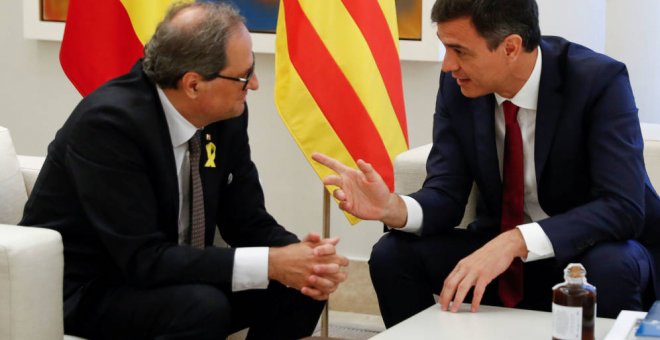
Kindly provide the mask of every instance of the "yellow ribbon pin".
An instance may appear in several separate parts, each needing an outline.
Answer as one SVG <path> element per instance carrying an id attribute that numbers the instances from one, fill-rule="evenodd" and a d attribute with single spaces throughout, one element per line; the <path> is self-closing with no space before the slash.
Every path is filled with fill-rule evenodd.
<path id="1" fill-rule="evenodd" d="M 215 161 L 216 151 L 216 147 L 214 143 L 212 142 L 208 142 L 205 147 L 206 148 L 207 156 L 207 160 L 204 166 L 206 167 L 215 168 L 216 166 Z"/>

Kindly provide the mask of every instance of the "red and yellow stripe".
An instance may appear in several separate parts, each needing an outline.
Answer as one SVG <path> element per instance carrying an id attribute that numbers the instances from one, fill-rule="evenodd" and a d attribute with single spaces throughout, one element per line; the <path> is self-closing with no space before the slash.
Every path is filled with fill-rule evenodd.
<path id="1" fill-rule="evenodd" d="M 60 62 L 65 73 L 80 93 L 84 96 L 91 92 L 106 81 L 129 71 L 130 67 L 143 55 L 143 46 L 153 34 L 157 25 L 162 19 L 173 0 L 70 0 L 64 35 L 60 52 Z"/>
<path id="2" fill-rule="evenodd" d="M 275 101 L 281 116 L 289 130 L 316 172 L 321 178 L 329 175 L 331 171 L 311 160 L 311 153 L 316 152 L 325 153 L 355 168 L 357 159 L 362 159 L 372 164 L 381 175 L 392 191 L 393 173 L 392 162 L 395 156 L 409 148 L 399 60 L 395 5 L 393 0 L 282 0 L 280 4 L 277 31 Z"/>

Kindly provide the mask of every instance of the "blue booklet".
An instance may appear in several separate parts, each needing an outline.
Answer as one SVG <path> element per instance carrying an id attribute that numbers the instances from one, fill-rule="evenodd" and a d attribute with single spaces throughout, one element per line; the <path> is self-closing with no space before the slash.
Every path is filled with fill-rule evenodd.
<path id="1" fill-rule="evenodd" d="M 647 314 L 645 318 L 641 321 L 639 326 L 635 334 L 638 337 L 656 337 L 660 338 L 660 300 L 655 301 L 653 305 Z"/>

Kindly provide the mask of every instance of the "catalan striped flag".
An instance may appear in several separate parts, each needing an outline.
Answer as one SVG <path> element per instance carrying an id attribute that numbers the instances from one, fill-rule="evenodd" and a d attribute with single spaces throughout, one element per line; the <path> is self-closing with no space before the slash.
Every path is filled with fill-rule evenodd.
<path id="1" fill-rule="evenodd" d="M 143 47 L 154 32 L 157 25 L 162 19 L 173 0 L 70 0 L 64 34 L 60 52 L 60 62 L 65 73 L 79 92 L 84 96 L 91 92 L 106 81 L 129 71 L 131 67 L 143 54 Z"/>
<path id="2" fill-rule="evenodd" d="M 281 0 L 277 28 L 275 98 L 278 111 L 290 132 L 316 172 L 322 178 L 331 174 L 330 170 L 311 160 L 311 154 L 316 151 L 326 154 L 350 166 L 356 167 L 356 160 L 362 159 L 372 164 L 381 175 L 392 191 L 394 182 L 392 161 L 396 155 L 408 149 L 408 139 L 398 51 L 398 37 L 395 5 L 394 0 Z M 356 223 L 356 219 L 349 216 L 349 221 Z"/>

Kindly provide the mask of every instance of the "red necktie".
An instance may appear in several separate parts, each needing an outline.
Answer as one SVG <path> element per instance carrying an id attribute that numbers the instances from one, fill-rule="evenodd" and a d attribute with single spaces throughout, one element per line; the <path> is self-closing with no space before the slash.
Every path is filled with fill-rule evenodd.
<path id="1" fill-rule="evenodd" d="M 504 101 L 503 106 L 505 117 L 505 141 L 503 165 L 503 188 L 502 207 L 501 232 L 507 231 L 524 222 L 524 187 L 523 146 L 521 133 L 517 119 L 518 107 L 509 101 Z M 505 307 L 513 307 L 519 303 L 523 295 L 523 284 L 522 261 L 516 257 L 510 266 L 499 278 L 499 295 Z"/>

